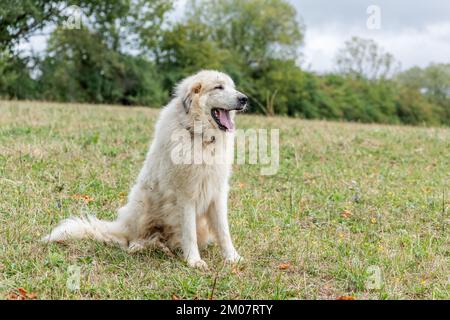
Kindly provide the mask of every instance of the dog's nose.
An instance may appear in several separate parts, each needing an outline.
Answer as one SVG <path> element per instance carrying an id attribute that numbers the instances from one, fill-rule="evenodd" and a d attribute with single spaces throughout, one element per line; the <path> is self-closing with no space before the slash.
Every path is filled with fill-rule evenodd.
<path id="1" fill-rule="evenodd" d="M 242 95 L 238 97 L 238 102 L 239 100 L 240 105 L 244 106 L 246 105 L 248 101 L 248 97 L 244 95 Z"/>

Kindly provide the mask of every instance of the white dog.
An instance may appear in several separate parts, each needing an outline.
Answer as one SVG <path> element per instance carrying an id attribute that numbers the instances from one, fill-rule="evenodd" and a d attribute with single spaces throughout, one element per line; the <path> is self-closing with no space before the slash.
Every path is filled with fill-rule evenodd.
<path id="1" fill-rule="evenodd" d="M 248 99 L 245 95 L 237 91 L 231 78 L 226 74 L 215 71 L 202 71 L 183 80 L 176 88 L 174 97 L 167 106 L 163 108 L 156 126 L 154 139 L 147 154 L 144 165 L 128 197 L 128 203 L 118 211 L 118 218 L 114 221 L 103 221 L 91 216 L 63 220 L 43 241 L 63 241 L 70 238 L 74 239 L 91 238 L 102 241 L 119 243 L 123 247 L 133 252 L 149 247 L 159 247 L 170 253 L 172 249 L 181 248 L 187 262 L 191 267 L 207 268 L 206 263 L 200 258 L 199 247 L 204 247 L 213 240 L 217 240 L 226 262 L 237 263 L 241 258 L 234 247 L 230 235 L 227 214 L 228 182 L 231 172 L 231 163 L 228 159 L 233 156 L 234 130 L 234 120 L 235 112 L 246 108 Z M 207 148 L 218 146 L 211 151 L 215 156 L 213 163 L 198 163 L 193 161 L 180 163 L 174 161 L 174 151 L 180 149 L 180 142 L 173 139 L 175 132 L 185 132 L 190 140 L 200 139 L 200 146 L 188 143 L 188 151 L 192 153 L 194 159 Z M 209 135 L 204 134 L 209 130 Z"/>

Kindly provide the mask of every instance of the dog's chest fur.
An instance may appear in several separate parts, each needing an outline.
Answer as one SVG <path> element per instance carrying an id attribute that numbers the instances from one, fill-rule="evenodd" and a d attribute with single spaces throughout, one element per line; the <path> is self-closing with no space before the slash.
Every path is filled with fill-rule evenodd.
<path id="1" fill-rule="evenodd" d="M 225 159 L 219 159 L 224 163 L 177 165 L 176 169 L 172 170 L 170 179 L 173 187 L 176 187 L 179 198 L 188 201 L 193 201 L 196 207 L 196 211 L 198 215 L 204 214 L 212 200 L 221 193 L 227 193 L 228 181 L 231 170 L 231 164 L 227 164 Z M 228 147 L 224 150 L 224 154 L 229 153 Z"/>
<path id="2" fill-rule="evenodd" d="M 205 213 L 209 205 L 218 192 L 223 192 L 224 185 L 227 184 L 228 176 L 227 169 L 223 166 L 204 165 L 202 168 L 198 168 L 198 172 L 196 172 L 193 180 L 192 181 L 192 192 L 191 196 L 195 203 L 196 207 L 197 215 L 201 215 Z"/>

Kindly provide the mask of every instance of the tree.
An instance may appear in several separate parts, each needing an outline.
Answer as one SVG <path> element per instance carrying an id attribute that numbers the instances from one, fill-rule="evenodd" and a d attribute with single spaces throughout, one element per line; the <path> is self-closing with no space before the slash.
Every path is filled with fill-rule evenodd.
<path id="1" fill-rule="evenodd" d="M 435 100 L 442 101 L 450 98 L 450 64 L 431 64 L 423 69 L 418 67 L 414 67 L 399 74 L 398 73 L 397 80 L 404 85 L 421 91 L 426 95 Z"/>
<path id="2" fill-rule="evenodd" d="M 418 67 L 414 67 L 399 74 L 396 79 L 401 85 L 405 86 L 411 90 L 415 90 L 422 93 L 432 104 L 437 104 L 440 110 L 439 112 L 444 121 L 442 122 L 450 123 L 450 64 L 431 64 L 423 69 Z"/>
<path id="3" fill-rule="evenodd" d="M 298 106 L 302 98 L 304 83 L 304 73 L 296 64 L 294 60 L 267 59 L 259 72 L 254 72 L 252 80 L 243 82 L 241 86 L 244 90 L 252 99 L 254 111 L 262 112 L 264 114 L 272 116 L 276 114 L 293 115 L 298 114 Z"/>
<path id="4" fill-rule="evenodd" d="M 85 28 L 78 30 L 57 29 L 51 36 L 44 61 L 41 67 L 42 74 L 39 81 L 43 98 L 51 100 L 107 103 L 126 104 L 137 104 L 156 105 L 165 100 L 166 95 L 161 86 L 155 65 L 151 62 L 144 58 L 119 53 L 109 48 L 101 36 Z"/>
<path id="5" fill-rule="evenodd" d="M 395 101 L 397 114 L 402 123 L 416 125 L 425 123 L 429 125 L 434 125 L 442 123 L 445 123 L 445 119 L 440 119 L 438 110 L 436 105 L 433 104 L 417 90 L 406 86 L 399 86 L 397 89 L 397 96 Z"/>
<path id="6" fill-rule="evenodd" d="M 82 17 L 85 26 L 102 34 L 107 41 L 108 46 L 117 51 L 123 46 L 129 46 L 133 44 L 140 49 L 154 46 L 160 34 L 167 12 L 173 8 L 173 0 L 80 0 L 76 1 L 70 0 L 29 0 L 25 1 L 17 0 L 3 0 L 0 4 L 0 51 L 6 50 L 13 51 L 15 45 L 21 41 L 26 40 L 36 32 L 50 26 L 62 26 L 68 19 L 67 15 L 73 13 L 67 10 L 76 8 Z"/>
<path id="7" fill-rule="evenodd" d="M 199 1 L 191 0 L 187 6 L 186 18 L 165 32 L 161 44 L 161 52 L 158 61 L 163 68 L 166 79 L 166 88 L 169 89 L 173 83 L 193 71 L 204 68 L 220 69 L 230 74 L 236 82 L 250 97 L 255 110 L 269 114 L 278 113 L 288 113 L 289 88 L 293 88 L 286 79 L 295 79 L 285 74 L 296 75 L 302 72 L 296 65 L 303 36 L 302 30 L 297 18 L 296 9 L 285 0 L 225 0 Z M 296 79 L 291 83 L 298 83 Z"/>
<path id="8" fill-rule="evenodd" d="M 66 11 L 70 6 L 75 5 L 88 17 L 92 18 L 96 26 L 106 26 L 114 22 L 116 18 L 123 16 L 128 12 L 131 4 L 131 0 L 106 1 L 98 0 L 81 0 L 77 1 L 63 0 L 54 0 L 50 1 L 42 0 L 30 0 L 26 1 L 14 0 L 2 0 L 0 7 L 0 49 L 5 50 L 5 49 L 12 50 L 14 46 L 22 40 L 26 40 L 37 31 L 43 29 L 51 24 L 56 24 L 61 25 L 63 21 L 67 20 Z"/>
<path id="9" fill-rule="evenodd" d="M 297 19 L 296 9 L 286 1 L 278 0 L 191 0 L 187 15 L 188 19 L 206 25 L 209 31 L 211 40 L 216 41 L 223 48 L 239 53 L 244 64 L 259 67 L 267 58 L 294 59 L 298 59 L 299 49 L 303 39 L 302 29 Z"/>
<path id="10" fill-rule="evenodd" d="M 371 79 L 389 78 L 396 72 L 399 66 L 392 54 L 384 52 L 384 50 L 378 46 L 376 42 L 370 39 L 364 39 L 356 37 L 352 37 L 351 40 L 345 42 L 345 47 L 339 50 L 336 56 L 336 61 L 339 73 L 355 77 Z"/>
<path id="11" fill-rule="evenodd" d="M 50 21 L 56 21 L 60 16 L 63 6 L 64 1 L 54 1 L 50 2 L 43 0 L 28 1 L 10 0 L 3 0 L 0 5 L 0 50 L 4 51 L 11 50 L 13 46 L 23 39 L 27 39 L 34 31 L 41 29 Z"/>
<path id="12" fill-rule="evenodd" d="M 92 49 L 95 46 L 86 35 L 95 35 L 97 46 L 95 50 L 88 51 L 91 56 L 103 54 L 109 58 L 113 56 L 110 51 L 122 54 L 122 56 L 115 55 L 115 60 L 120 59 L 122 64 L 126 61 L 131 62 L 128 71 L 135 69 L 137 63 L 142 66 L 148 71 L 149 62 L 142 58 L 133 59 L 126 53 L 132 50 L 136 53 L 148 53 L 148 46 L 156 46 L 160 36 L 166 13 L 172 8 L 173 0 L 119 0 L 113 1 L 95 0 L 65 1 L 55 0 L 51 1 L 33 0 L 22 1 L 14 0 L 5 0 L 0 3 L 0 65 L 0 78 L 5 80 L 0 81 L 0 95 L 11 97 L 36 97 L 35 85 L 17 86 L 14 79 L 20 79 L 29 85 L 35 82 L 29 75 L 43 72 L 38 68 L 45 68 L 45 75 L 41 80 L 47 84 L 52 76 L 57 80 L 61 80 L 62 73 L 81 75 L 73 69 L 75 56 L 73 52 L 62 52 L 65 50 L 82 49 L 81 43 Z M 54 47 L 46 52 L 50 54 L 57 54 L 57 56 L 47 56 L 43 64 L 36 63 L 31 64 L 33 57 L 28 53 L 20 52 L 17 48 L 17 44 L 26 40 L 38 31 L 55 28 L 51 39 L 55 43 L 61 42 L 65 46 L 60 49 Z M 99 84 L 103 78 L 99 78 L 101 63 L 82 64 L 84 74 L 92 74 L 91 80 L 97 75 Z M 82 23 L 64 32 L 65 22 L 69 21 L 67 14 L 73 14 L 74 9 L 80 15 Z M 92 91 L 98 90 L 98 87 L 87 87 L 80 90 L 90 99 L 81 101 L 103 101 L 101 96 L 92 95 Z M 71 94 L 77 86 L 68 88 L 68 96 L 75 100 L 83 93 Z M 64 82 L 52 81 L 56 86 L 72 83 L 74 79 L 68 79 Z M 73 46 L 63 39 L 72 38 Z M 52 70 L 59 72 L 50 76 Z M 8 78 L 8 85 L 2 85 Z M 123 102 L 128 103 L 129 96 Z M 106 59 L 106 64 L 113 61 Z M 50 62 L 56 65 L 51 67 Z M 149 76 L 154 74 L 150 71 Z M 113 98 L 109 96 L 108 101 Z M 60 95 L 59 100 L 63 99 Z"/>
<path id="13" fill-rule="evenodd" d="M 171 29 L 165 30 L 162 34 L 162 40 L 159 47 L 159 51 L 157 62 L 162 74 L 164 74 L 164 82 L 166 90 L 171 90 L 176 82 L 188 75 L 196 72 L 201 69 L 218 69 L 230 71 L 233 67 L 232 66 L 236 61 L 231 52 L 226 49 L 222 49 L 218 43 L 210 39 L 210 35 L 208 26 L 189 20 L 175 25 Z M 231 76 L 237 76 L 231 72 Z"/>
<path id="14" fill-rule="evenodd" d="M 160 105 L 167 100 L 174 84 L 182 78 L 201 69 L 216 69 L 229 73 L 240 89 L 250 97 L 250 111 L 271 115 L 279 114 L 299 117 L 388 123 L 433 124 L 450 124 L 450 64 L 434 64 L 424 68 L 413 68 L 392 77 L 398 65 L 392 55 L 386 52 L 373 41 L 354 37 L 336 55 L 339 73 L 319 74 L 302 70 L 298 64 L 303 36 L 303 30 L 294 7 L 286 0 L 188 0 L 185 16 L 176 23 L 168 22 L 167 14 L 172 9 L 174 0 L 82 0 L 78 1 L 4 0 L 0 5 L 0 97 L 24 99 L 35 99 L 123 104 Z M 46 52 L 40 56 L 19 54 L 17 44 L 40 30 L 52 31 Z M 77 4 L 76 12 L 81 12 L 82 23 L 74 29 L 65 28 L 63 23 L 71 11 L 64 10 L 72 4 Z"/>
<path id="15" fill-rule="evenodd" d="M 29 72 L 24 72 L 28 67 L 29 59 L 22 59 L 12 55 L 7 51 L 0 52 L 0 98 L 27 99 L 33 99 L 38 97 L 36 93 L 36 83 L 30 76 Z"/>
<path id="16" fill-rule="evenodd" d="M 173 8 L 173 4 L 174 0 L 154 0 L 150 1 L 146 0 L 135 0 L 135 3 L 131 9 L 130 14 L 127 18 L 130 27 L 123 34 L 124 38 L 127 39 L 126 44 L 139 52 L 139 53 L 148 55 L 157 62 L 159 61 L 160 47 L 164 31 L 165 31 L 164 26 L 167 19 L 167 15 Z M 130 42 L 130 33 L 135 35 Z"/>

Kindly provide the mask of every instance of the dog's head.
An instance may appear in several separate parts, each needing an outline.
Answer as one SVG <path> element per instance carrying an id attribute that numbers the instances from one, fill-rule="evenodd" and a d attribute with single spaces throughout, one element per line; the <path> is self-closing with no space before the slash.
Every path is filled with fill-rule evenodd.
<path id="1" fill-rule="evenodd" d="M 217 128 L 223 131 L 234 131 L 234 117 L 236 111 L 242 111 L 247 108 L 248 98 L 242 93 L 236 90 L 233 80 L 226 74 L 216 71 L 205 70 L 200 72 L 185 79 L 176 87 L 175 94 L 179 99 L 184 111 L 188 116 L 191 121 L 200 121 L 205 125 L 209 127 Z"/>

